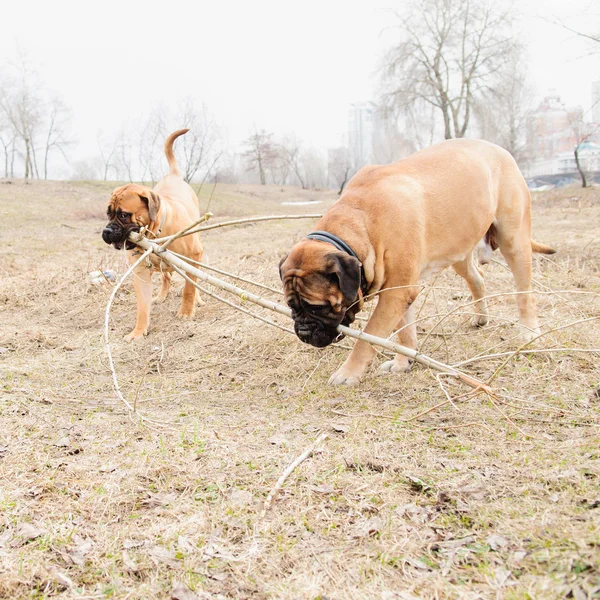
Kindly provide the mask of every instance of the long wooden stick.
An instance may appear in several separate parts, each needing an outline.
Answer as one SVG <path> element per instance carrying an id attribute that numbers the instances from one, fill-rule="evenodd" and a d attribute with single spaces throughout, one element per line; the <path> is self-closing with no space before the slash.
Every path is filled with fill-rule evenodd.
<path id="1" fill-rule="evenodd" d="M 291 310 L 287 307 L 263 298 L 229 283 L 210 275 L 191 265 L 168 250 L 162 248 L 155 242 L 131 233 L 130 240 L 146 250 L 150 249 L 166 262 L 210 284 L 236 295 L 243 300 L 247 300 L 270 310 L 291 318 Z M 400 345 L 391 341 L 374 336 L 364 332 L 355 330 L 345 326 L 339 325 L 337 330 L 349 337 L 382 347 L 391 351 L 408 357 L 425 366 L 450 375 L 472 387 L 492 394 L 492 388 L 482 381 L 458 370 L 451 366 L 436 360 L 415 350 Z"/>

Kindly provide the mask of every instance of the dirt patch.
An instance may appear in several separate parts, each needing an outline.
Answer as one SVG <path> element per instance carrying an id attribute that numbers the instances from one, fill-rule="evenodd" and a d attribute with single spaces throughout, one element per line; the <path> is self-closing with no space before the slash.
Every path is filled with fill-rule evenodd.
<path id="1" fill-rule="evenodd" d="M 407 420 L 447 399 L 434 373 L 418 366 L 403 376 L 378 376 L 375 365 L 358 389 L 326 388 L 327 379 L 349 351 L 333 348 L 318 350 L 210 299 L 192 321 L 177 321 L 178 294 L 153 308 L 150 336 L 129 346 L 121 339 L 135 324 L 135 300 L 130 282 L 117 297 L 112 313 L 111 334 L 119 379 L 128 400 L 168 428 L 147 429 L 132 422 L 114 395 L 102 339 L 103 314 L 111 287 L 91 284 L 87 272 L 98 269 L 125 270 L 124 255 L 106 247 L 100 238 L 106 201 L 115 183 L 15 183 L 0 187 L 2 260 L 0 264 L 0 598 L 145 598 L 526 598 L 593 597 L 600 587 L 598 404 L 600 329 L 596 321 L 583 321 L 600 315 L 600 193 L 576 188 L 533 195 L 534 238 L 557 248 L 559 254 L 534 259 L 539 316 L 546 331 L 578 320 L 583 322 L 542 337 L 535 349 L 564 349 L 513 358 L 494 382 L 511 399 L 497 405 L 482 396 L 445 405 L 412 422 Z M 419 300 L 422 351 L 453 364 L 484 354 L 516 350 L 516 309 L 513 297 L 499 297 L 490 304 L 490 326 L 476 331 L 468 327 L 468 292 L 462 280 L 448 271 Z M 286 251 L 311 228 L 311 221 L 287 221 L 208 231 L 203 239 L 212 265 L 279 288 L 277 264 Z M 270 186 L 217 186 L 209 208 L 218 217 L 321 212 L 336 199 L 336 194 Z M 285 467 L 327 429 L 330 439 L 288 479 L 264 522 L 259 518 L 263 502 Z M 489 294 L 514 290 L 512 277 L 503 265 L 485 267 Z M 487 380 L 506 358 L 502 357 L 466 365 L 464 369 Z M 281 201 L 323 201 L 317 206 L 281 206 Z M 201 189 L 202 209 L 208 207 L 212 186 Z M 453 397 L 468 391 L 441 381 Z M 455 307 L 454 315 L 440 323 L 440 317 Z"/>

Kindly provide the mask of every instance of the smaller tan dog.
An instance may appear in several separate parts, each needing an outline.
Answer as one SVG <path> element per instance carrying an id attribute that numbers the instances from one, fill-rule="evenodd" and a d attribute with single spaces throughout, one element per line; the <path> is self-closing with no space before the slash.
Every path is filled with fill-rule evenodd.
<path id="1" fill-rule="evenodd" d="M 133 183 L 114 189 L 106 211 L 110 220 L 102 233 L 103 240 L 117 249 L 126 247 L 130 264 L 139 259 L 140 249 L 127 240 L 130 233 L 144 227 L 156 237 L 172 235 L 200 219 L 198 199 L 191 187 L 185 182 L 178 167 L 173 151 L 174 140 L 190 130 L 183 129 L 173 132 L 167 139 L 164 148 L 170 171 L 153 189 Z M 162 273 L 162 285 L 159 295 L 153 300 L 161 302 L 165 300 L 170 290 L 172 268 L 152 255 L 149 262 L 138 265 L 134 272 L 134 286 L 137 302 L 137 316 L 135 328 L 124 339 L 128 342 L 146 335 L 149 327 L 152 299 L 152 273 L 158 271 Z M 199 232 L 173 241 L 168 249 L 199 262 L 204 254 Z M 196 288 L 187 280 L 184 287 L 181 307 L 177 316 L 181 318 L 193 318 L 197 299 Z"/>

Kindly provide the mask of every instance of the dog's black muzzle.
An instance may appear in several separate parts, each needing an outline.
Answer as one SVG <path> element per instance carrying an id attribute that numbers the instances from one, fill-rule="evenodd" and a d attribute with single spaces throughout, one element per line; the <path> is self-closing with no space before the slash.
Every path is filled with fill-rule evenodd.
<path id="1" fill-rule="evenodd" d="M 354 321 L 354 315 L 349 311 L 340 319 L 336 314 L 335 318 L 327 318 L 327 320 L 321 320 L 311 314 L 302 313 L 292 310 L 292 317 L 294 320 L 294 329 L 299 339 L 303 342 L 319 348 L 325 347 L 331 344 L 342 340 L 345 336 L 337 331 L 337 326 L 340 324 L 348 326 Z"/>
<path id="2" fill-rule="evenodd" d="M 105 242 L 110 245 L 114 245 L 115 249 L 121 250 L 125 244 L 128 250 L 136 246 L 127 240 L 129 234 L 133 231 L 139 231 L 140 227 L 136 226 L 127 228 L 115 222 L 109 222 L 103 230 L 102 233 L 102 237 Z"/>

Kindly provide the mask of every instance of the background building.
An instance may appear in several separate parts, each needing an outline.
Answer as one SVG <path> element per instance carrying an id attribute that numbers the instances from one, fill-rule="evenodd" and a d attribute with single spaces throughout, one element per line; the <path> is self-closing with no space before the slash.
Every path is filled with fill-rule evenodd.
<path id="1" fill-rule="evenodd" d="M 353 165 L 357 168 L 373 162 L 373 144 L 374 124 L 376 116 L 377 106 L 372 102 L 359 102 L 351 105 L 348 116 L 348 146 Z"/>

